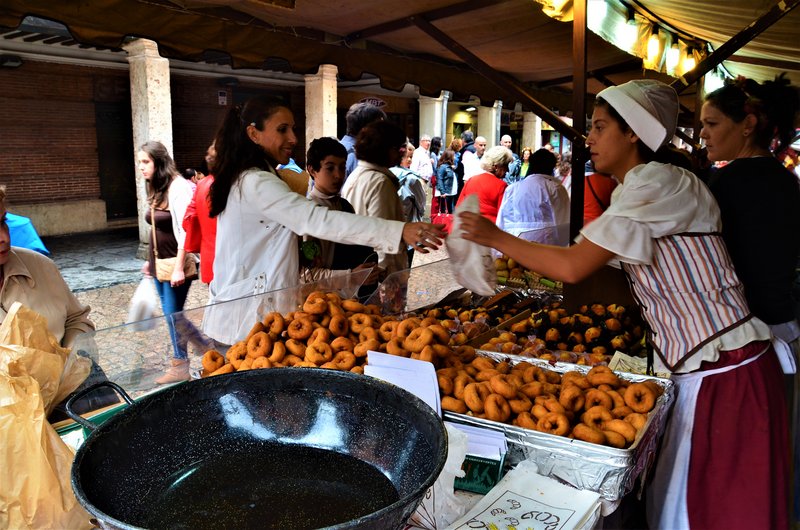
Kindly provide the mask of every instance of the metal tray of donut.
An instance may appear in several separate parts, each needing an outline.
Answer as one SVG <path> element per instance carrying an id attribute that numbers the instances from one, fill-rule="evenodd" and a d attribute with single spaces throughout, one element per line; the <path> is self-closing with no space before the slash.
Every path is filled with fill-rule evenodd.
<path id="1" fill-rule="evenodd" d="M 663 394 L 659 397 L 653 410 L 648 416 L 647 422 L 631 446 L 625 449 L 620 449 L 527 429 L 508 424 L 445 411 L 444 418 L 454 422 L 492 429 L 503 432 L 509 444 L 509 451 L 506 460 L 511 466 L 523 460 L 532 460 L 538 465 L 540 474 L 560 480 L 576 488 L 590 490 L 598 493 L 605 499 L 612 502 L 620 499 L 633 488 L 636 478 L 648 469 L 654 461 L 659 439 L 663 433 L 670 407 L 675 397 L 674 383 L 667 379 L 622 372 L 616 372 L 620 377 L 633 382 L 652 380 L 664 388 Z M 524 361 L 561 373 L 572 371 L 588 372 L 591 367 L 566 363 L 551 363 L 537 359 L 479 350 L 477 354 L 499 361 L 508 361 L 511 365 Z"/>

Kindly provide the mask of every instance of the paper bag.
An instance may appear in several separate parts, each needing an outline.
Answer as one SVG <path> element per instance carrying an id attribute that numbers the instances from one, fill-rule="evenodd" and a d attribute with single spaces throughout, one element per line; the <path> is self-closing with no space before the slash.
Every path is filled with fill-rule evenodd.
<path id="1" fill-rule="evenodd" d="M 48 411 L 81 384 L 89 373 L 91 362 L 61 347 L 47 330 L 46 319 L 15 302 L 0 328 L 0 485 L 0 528 L 91 528 L 90 515 L 80 506 L 70 486 L 70 473 L 74 453 L 61 439 L 47 420 Z"/>
<path id="2" fill-rule="evenodd" d="M 446 241 L 453 273 L 459 284 L 477 294 L 484 296 L 494 295 L 497 278 L 492 249 L 462 238 L 459 214 L 465 212 L 480 213 L 477 195 L 469 195 L 457 206 L 451 231 Z"/>

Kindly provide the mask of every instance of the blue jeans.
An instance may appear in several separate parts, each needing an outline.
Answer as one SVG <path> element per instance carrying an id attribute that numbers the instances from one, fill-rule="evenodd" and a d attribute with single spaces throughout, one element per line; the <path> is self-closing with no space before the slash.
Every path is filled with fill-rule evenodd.
<path id="1" fill-rule="evenodd" d="M 181 285 L 173 287 L 169 281 L 163 282 L 153 278 L 161 303 L 162 310 L 166 318 L 172 344 L 174 358 L 178 360 L 184 360 L 188 358 L 187 351 L 188 344 L 190 340 L 203 344 L 206 340 L 199 331 L 182 313 L 192 280 L 186 281 Z"/>

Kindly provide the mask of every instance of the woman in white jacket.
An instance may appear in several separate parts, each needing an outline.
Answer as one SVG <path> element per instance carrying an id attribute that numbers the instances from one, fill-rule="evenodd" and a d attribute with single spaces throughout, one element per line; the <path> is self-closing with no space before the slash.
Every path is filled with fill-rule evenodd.
<path id="1" fill-rule="evenodd" d="M 294 118 L 290 109 L 281 100 L 261 95 L 231 109 L 216 136 L 217 161 L 214 181 L 210 195 L 210 215 L 218 217 L 214 278 L 210 286 L 210 303 L 217 303 L 297 285 L 299 266 L 298 235 L 309 235 L 321 239 L 368 246 L 394 254 L 401 250 L 403 242 L 415 245 L 422 252 L 437 248 L 443 236 L 440 226 L 424 223 L 406 223 L 371 218 L 329 210 L 292 191 L 276 174 L 275 166 L 287 163 L 297 143 Z M 230 344 L 243 338 L 256 316 L 236 310 L 231 304 L 227 320 L 216 316 L 205 328 L 212 337 L 222 342 Z"/>

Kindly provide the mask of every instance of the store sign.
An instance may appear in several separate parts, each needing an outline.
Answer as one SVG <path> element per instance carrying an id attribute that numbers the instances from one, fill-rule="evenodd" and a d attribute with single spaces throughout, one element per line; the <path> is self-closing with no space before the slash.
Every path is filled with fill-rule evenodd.
<path id="1" fill-rule="evenodd" d="M 365 97 L 358 102 L 361 103 L 365 103 L 373 105 L 380 108 L 384 107 L 388 104 L 383 100 L 376 97 Z"/>

